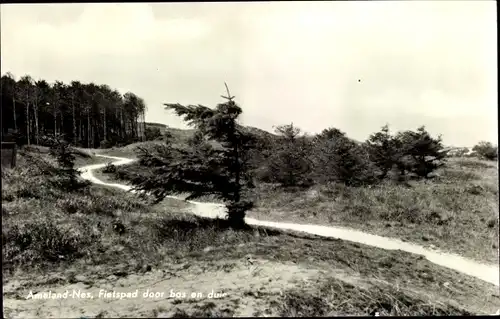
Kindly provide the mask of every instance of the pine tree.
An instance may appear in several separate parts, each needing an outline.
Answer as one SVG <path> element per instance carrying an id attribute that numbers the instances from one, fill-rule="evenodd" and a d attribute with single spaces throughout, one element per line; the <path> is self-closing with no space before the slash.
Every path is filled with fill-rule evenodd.
<path id="1" fill-rule="evenodd" d="M 277 182 L 286 187 L 297 186 L 304 186 L 308 185 L 312 166 L 309 157 L 311 150 L 311 146 L 305 136 L 301 135 L 301 130 L 293 125 L 293 124 L 278 126 L 275 132 L 281 137 L 275 142 L 274 153 L 270 156 L 268 167 L 272 182 Z"/>
<path id="2" fill-rule="evenodd" d="M 388 124 L 382 127 L 381 132 L 377 132 L 371 135 L 366 142 L 366 144 L 370 159 L 380 171 L 378 178 L 381 179 L 385 178 L 388 172 L 392 169 L 394 165 L 398 163 L 399 158 L 402 156 L 398 142 L 390 133 Z"/>
<path id="3" fill-rule="evenodd" d="M 365 184 L 369 184 L 373 182 L 373 168 L 369 160 L 369 156 L 364 148 L 348 138 L 345 133 L 335 128 L 330 128 L 324 130 L 315 137 L 313 157 L 315 177 L 319 182 L 339 182 L 351 186 L 356 186 Z"/>
<path id="4" fill-rule="evenodd" d="M 55 172 L 55 179 L 51 180 L 56 187 L 70 191 L 77 191 L 89 186 L 89 181 L 82 181 L 79 179 L 80 171 L 75 168 L 75 156 L 89 157 L 88 155 L 75 149 L 66 141 L 62 135 L 55 135 L 51 136 L 44 136 L 43 139 L 45 144 L 50 145 L 49 153 L 56 161 L 58 165 Z"/>
<path id="5" fill-rule="evenodd" d="M 430 173 L 445 164 L 447 152 L 443 151 L 443 148 L 441 136 L 434 138 L 425 130 L 425 126 L 421 126 L 415 131 L 407 131 L 398 133 L 395 138 L 397 139 L 402 156 L 399 161 L 399 165 L 401 169 L 404 168 L 420 177 L 428 178 Z M 408 159 L 410 163 L 403 163 L 404 158 Z"/>
<path id="6" fill-rule="evenodd" d="M 234 96 L 231 96 L 226 84 L 227 96 L 221 96 L 228 101 L 217 105 L 215 109 L 200 105 L 164 104 L 168 110 L 172 110 L 190 125 L 195 127 L 197 132 L 188 145 L 184 146 L 174 146 L 169 142 L 153 149 L 142 148 L 139 155 L 140 164 L 149 168 L 152 173 L 149 177 L 135 176 L 131 181 L 134 189 L 147 192 L 155 196 L 158 202 L 170 194 L 189 193 L 188 200 L 207 195 L 213 195 L 226 203 L 229 224 L 235 228 L 240 228 L 245 226 L 244 220 L 245 212 L 253 207 L 253 202 L 243 198 L 245 191 L 253 186 L 252 178 L 245 162 L 245 154 L 252 147 L 253 137 L 241 129 L 236 121 L 243 111 L 234 101 Z"/>

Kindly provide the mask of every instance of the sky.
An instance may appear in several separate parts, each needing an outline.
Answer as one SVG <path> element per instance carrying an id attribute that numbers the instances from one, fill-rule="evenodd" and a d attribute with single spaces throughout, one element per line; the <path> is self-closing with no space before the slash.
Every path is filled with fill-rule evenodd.
<path id="1" fill-rule="evenodd" d="M 109 85 L 123 93 L 130 91 L 143 98 L 147 105 L 146 120 L 186 129 L 183 120 L 163 108 L 163 103 L 200 104 L 211 107 L 224 101 L 225 81 L 243 111 L 242 124 L 272 131 L 275 126 L 292 123 L 311 135 L 329 127 L 336 127 L 360 142 L 387 123 L 393 132 L 425 126 L 433 136 L 442 134 L 445 145 L 472 146 L 482 140 L 498 143 L 497 90 L 497 34 L 495 1 L 325 1 L 318 2 L 133 3 L 53 4 L 1 4 L 1 73 L 11 72 L 18 78 L 25 74 L 51 81 L 60 80 L 68 83 L 73 80 Z"/>

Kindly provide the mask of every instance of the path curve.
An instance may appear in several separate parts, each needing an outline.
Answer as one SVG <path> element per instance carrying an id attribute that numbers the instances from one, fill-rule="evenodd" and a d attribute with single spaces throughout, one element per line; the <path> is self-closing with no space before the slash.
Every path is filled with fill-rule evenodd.
<path id="1" fill-rule="evenodd" d="M 331 237 L 389 250 L 401 250 L 407 252 L 424 256 L 431 262 L 477 278 L 495 285 L 499 286 L 500 276 L 499 267 L 496 265 L 490 265 L 471 260 L 457 255 L 431 250 L 415 244 L 404 242 L 399 239 L 379 236 L 352 229 L 337 227 L 306 224 L 284 223 L 279 222 L 263 221 L 247 217 L 245 220 L 247 224 L 298 231 L 326 237 Z M 221 217 L 225 218 L 225 209 L 224 205 L 216 203 L 207 203 L 192 201 L 187 201 L 193 205 L 192 213 L 199 216 L 211 218 Z M 106 164 L 94 164 L 81 167 L 82 174 L 81 177 L 96 184 L 104 185 L 119 188 L 127 191 L 131 191 L 131 186 L 120 184 L 106 183 L 98 179 L 93 175 L 92 171 L 106 166 Z M 124 158 L 97 154 L 96 156 L 117 160 L 112 163 L 116 166 L 129 164 L 135 161 L 135 159 Z M 182 198 L 173 196 L 167 196 L 171 198 L 183 200 Z"/>

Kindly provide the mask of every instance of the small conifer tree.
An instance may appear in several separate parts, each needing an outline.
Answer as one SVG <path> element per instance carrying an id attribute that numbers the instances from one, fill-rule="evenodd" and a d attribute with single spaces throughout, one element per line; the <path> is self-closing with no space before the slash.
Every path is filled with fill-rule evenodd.
<path id="1" fill-rule="evenodd" d="M 167 143 L 155 151 L 143 149 L 139 155 L 141 165 L 148 167 L 152 174 L 145 178 L 137 176 L 131 180 L 135 189 L 147 192 L 154 195 L 159 202 L 169 194 L 189 193 L 188 200 L 207 195 L 211 195 L 223 200 L 226 204 L 229 222 L 232 227 L 239 228 L 245 226 L 244 220 L 245 212 L 253 207 L 253 201 L 243 200 L 243 194 L 247 188 L 253 187 L 252 178 L 245 164 L 246 152 L 252 148 L 253 136 L 243 130 L 236 122 L 243 111 L 235 102 L 226 84 L 227 96 L 221 96 L 228 101 L 217 105 L 214 109 L 201 105 L 164 104 L 167 110 L 172 110 L 190 125 L 195 127 L 197 131 L 186 147 L 179 146 Z"/>

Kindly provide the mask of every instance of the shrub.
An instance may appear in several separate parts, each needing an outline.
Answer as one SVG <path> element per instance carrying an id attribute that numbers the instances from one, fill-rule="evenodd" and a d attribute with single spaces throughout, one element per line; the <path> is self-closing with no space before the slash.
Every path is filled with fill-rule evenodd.
<path id="1" fill-rule="evenodd" d="M 116 173 L 117 169 L 115 165 L 110 162 L 108 162 L 103 170 L 103 173 Z"/>
<path id="2" fill-rule="evenodd" d="M 53 178 L 51 180 L 52 185 L 60 189 L 64 189 L 68 191 L 77 191 L 86 188 L 90 183 L 87 181 L 83 181 L 79 179 L 80 171 L 74 168 L 75 164 L 75 155 L 83 156 L 82 152 L 74 149 L 68 142 L 64 140 L 62 136 L 46 136 L 42 139 L 50 146 L 49 153 L 55 160 L 57 162 L 57 166 L 54 170 Z"/>
<path id="3" fill-rule="evenodd" d="M 428 178 L 429 174 L 445 164 L 446 154 L 443 150 L 443 146 L 441 142 L 441 135 L 437 138 L 432 138 L 428 132 L 426 131 L 424 126 L 420 126 L 416 131 L 406 131 L 398 133 L 395 138 L 396 142 L 396 147 L 399 151 L 400 157 L 397 164 L 403 175 L 407 171 L 415 174 L 420 177 Z"/>
<path id="4" fill-rule="evenodd" d="M 163 136 L 160 129 L 156 127 L 146 127 L 144 134 L 145 134 L 145 139 L 148 141 L 150 141 L 158 139 Z"/>
<path id="5" fill-rule="evenodd" d="M 291 124 L 277 127 L 275 132 L 281 136 L 274 144 L 274 151 L 268 160 L 266 169 L 263 173 L 263 177 L 267 177 L 271 182 L 278 183 L 285 187 L 296 186 L 309 186 L 311 181 L 312 165 L 309 154 L 311 153 L 311 144 L 304 135 L 301 135 L 301 130 Z"/>
<path id="6" fill-rule="evenodd" d="M 261 180 L 260 176 L 262 175 L 264 179 L 268 179 L 267 182 L 271 179 L 266 177 L 264 172 L 267 172 L 266 168 L 267 166 L 266 164 L 273 153 L 274 149 L 273 150 L 274 145 L 272 137 L 269 135 L 258 134 L 254 134 L 255 141 L 253 147 L 249 149 L 247 154 L 248 158 L 248 163 L 251 169 L 256 175 L 256 180 Z"/>
<path id="7" fill-rule="evenodd" d="M 382 127 L 381 131 L 370 135 L 369 139 L 364 144 L 369 155 L 370 160 L 380 171 L 378 178 L 381 179 L 385 178 L 389 172 L 398 161 L 402 155 L 399 146 L 398 141 L 390 134 L 388 124 Z"/>
<path id="8" fill-rule="evenodd" d="M 498 156 L 498 148 L 491 143 L 489 142 L 482 141 L 475 145 L 472 150 L 481 158 L 492 161 L 497 160 Z"/>
<path id="9" fill-rule="evenodd" d="M 104 149 L 112 147 L 112 144 L 114 144 L 110 141 L 106 140 L 102 140 L 100 143 L 100 148 L 104 148 Z"/>
<path id="10" fill-rule="evenodd" d="M 330 182 L 339 182 L 351 186 L 356 186 L 364 184 L 369 184 L 375 182 L 374 173 L 374 168 L 369 159 L 369 155 L 364 147 L 358 145 L 354 142 L 346 137 L 344 133 L 337 129 L 325 129 L 323 132 L 315 137 L 312 155 L 312 159 L 314 170 L 314 176 L 316 180 L 321 183 Z"/>
<path id="11" fill-rule="evenodd" d="M 33 263 L 46 261 L 51 262 L 55 262 L 74 259 L 83 256 L 85 249 L 96 241 L 96 235 L 92 233 L 90 229 L 80 231 L 61 226 L 50 220 L 37 220 L 21 226 L 16 225 L 7 230 L 2 232 L 3 240 L 4 264 L 10 265 L 29 262 Z"/>

